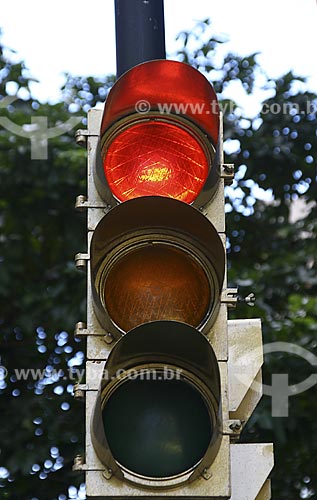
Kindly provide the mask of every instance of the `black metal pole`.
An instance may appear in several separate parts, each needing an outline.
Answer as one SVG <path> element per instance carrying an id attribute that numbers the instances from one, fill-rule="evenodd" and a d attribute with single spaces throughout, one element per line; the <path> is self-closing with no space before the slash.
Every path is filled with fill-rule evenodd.
<path id="1" fill-rule="evenodd" d="M 164 12 L 163 0 L 115 0 L 116 51 L 117 71 L 117 78 L 126 71 L 136 65 L 149 60 L 166 58 L 165 47 Z"/>

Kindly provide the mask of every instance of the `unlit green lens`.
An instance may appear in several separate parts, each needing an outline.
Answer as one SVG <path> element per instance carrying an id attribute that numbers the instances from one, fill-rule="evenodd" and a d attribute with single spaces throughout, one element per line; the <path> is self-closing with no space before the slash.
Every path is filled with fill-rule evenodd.
<path id="1" fill-rule="evenodd" d="M 106 436 L 113 456 L 119 463 L 131 471 L 144 476 L 158 478 L 173 476 L 189 470 L 201 460 L 207 449 L 211 439 L 213 430 L 209 414 L 205 402 L 201 395 L 193 386 L 182 380 L 148 380 L 134 379 L 123 383 L 110 397 L 103 410 L 103 419 Z"/>

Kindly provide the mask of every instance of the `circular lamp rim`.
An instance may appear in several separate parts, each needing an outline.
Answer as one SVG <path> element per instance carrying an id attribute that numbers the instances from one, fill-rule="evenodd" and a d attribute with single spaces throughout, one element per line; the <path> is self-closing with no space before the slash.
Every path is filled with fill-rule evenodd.
<path id="1" fill-rule="evenodd" d="M 207 176 L 195 197 L 189 204 L 195 204 L 196 200 L 200 198 L 208 179 L 216 157 L 216 151 L 209 137 L 193 122 L 190 119 L 171 113 L 167 115 L 163 115 L 159 112 L 152 111 L 144 117 L 140 116 L 140 114 L 134 113 L 121 118 L 112 124 L 110 128 L 105 131 L 101 138 L 100 144 L 101 148 L 101 155 L 103 162 L 107 154 L 107 149 L 120 134 L 135 126 L 139 125 L 152 123 L 173 125 L 183 130 L 196 140 L 204 152 L 208 166 L 208 172 Z M 113 197 L 117 203 L 123 203 L 110 188 L 105 172 L 103 173 L 109 189 Z"/>
<path id="2" fill-rule="evenodd" d="M 205 452 L 201 459 L 188 469 L 177 474 L 163 477 L 155 477 L 143 475 L 130 470 L 113 457 L 114 460 L 123 474 L 123 476 L 126 481 L 146 487 L 171 488 L 187 481 L 200 464 L 202 464 L 212 443 L 214 435 L 217 431 L 217 412 L 214 410 L 217 405 L 213 396 L 206 388 L 204 383 L 196 376 L 188 370 L 181 368 L 181 380 L 188 384 L 198 392 L 206 407 L 213 432 Z M 164 363 L 148 363 L 135 366 L 127 370 L 104 386 L 101 392 L 101 411 L 103 411 L 108 401 L 118 388 L 131 379 L 129 377 L 131 373 L 142 373 L 146 370 L 155 369 L 156 372 L 164 372 L 164 367 L 179 374 L 179 367 L 172 364 Z M 112 455 L 111 447 L 108 445 L 110 451 Z"/>
<path id="3" fill-rule="evenodd" d="M 94 282 L 99 298 L 101 297 L 101 304 L 105 312 L 116 329 L 123 335 L 126 333 L 114 320 L 109 313 L 103 291 L 108 277 L 114 265 L 122 258 L 128 255 L 129 253 L 145 247 L 149 245 L 166 245 L 167 247 L 174 248 L 183 252 L 195 261 L 200 267 L 206 276 L 209 286 L 211 300 L 205 313 L 198 325 L 190 325 L 199 330 L 203 330 L 210 318 L 214 316 L 219 302 L 220 294 L 217 285 L 217 277 L 213 268 L 208 264 L 208 260 L 200 250 L 186 241 L 187 247 L 184 243 L 184 240 L 175 236 L 175 234 L 171 235 L 169 239 L 165 232 L 165 235 L 155 234 L 148 234 L 140 235 L 134 239 L 130 240 L 130 244 L 125 243 L 121 249 L 117 247 L 106 255 L 100 264 Z"/>

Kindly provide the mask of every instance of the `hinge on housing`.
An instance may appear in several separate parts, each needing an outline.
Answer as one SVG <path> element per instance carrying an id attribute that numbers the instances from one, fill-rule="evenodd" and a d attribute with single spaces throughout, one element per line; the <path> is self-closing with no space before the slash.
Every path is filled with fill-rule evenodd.
<path id="1" fill-rule="evenodd" d="M 87 470 L 87 465 L 86 467 L 85 461 L 83 456 L 79 454 L 74 457 L 74 460 L 72 470 L 75 471 L 80 471 Z"/>
<path id="2" fill-rule="evenodd" d="M 228 308 L 235 308 L 237 304 L 238 298 L 237 293 L 238 295 L 238 289 L 236 288 L 228 288 L 224 290 L 223 291 L 221 295 L 221 303 L 227 304 Z"/>
<path id="3" fill-rule="evenodd" d="M 103 202 L 93 201 L 92 203 L 90 202 L 89 201 L 85 195 L 80 195 L 76 197 L 75 204 L 75 208 L 79 211 L 83 211 L 89 208 L 99 208 L 104 209 L 105 213 L 106 213 L 110 210 L 111 206 L 106 204 Z"/>
<path id="4" fill-rule="evenodd" d="M 228 420 L 223 422 L 223 434 L 225 435 L 229 435 L 232 440 L 234 440 L 238 439 L 242 430 L 243 426 L 243 422 L 240 420 Z"/>
<path id="5" fill-rule="evenodd" d="M 224 179 L 225 186 L 226 185 L 231 185 L 234 178 L 234 164 L 222 164 L 220 168 L 220 177 Z"/>
<path id="6" fill-rule="evenodd" d="M 85 253 L 77 253 L 75 256 L 75 264 L 77 269 L 81 270 L 85 270 L 87 266 L 87 262 L 89 259 L 89 254 Z"/>
<path id="7" fill-rule="evenodd" d="M 75 399 L 83 401 L 85 398 L 85 393 L 88 389 L 88 387 L 86 384 L 82 384 L 78 383 L 73 386 L 73 395 Z"/>
<path id="8" fill-rule="evenodd" d="M 74 336 L 78 338 L 82 337 L 86 337 L 89 335 L 97 336 L 99 337 L 103 337 L 104 343 L 105 341 L 108 345 L 109 344 L 113 342 L 114 338 L 110 332 L 105 332 L 104 330 L 100 329 L 101 330 L 96 329 L 92 330 L 87 329 L 87 325 L 86 324 L 82 322 L 78 322 L 75 327 Z"/>
<path id="9" fill-rule="evenodd" d="M 75 134 L 75 138 L 76 144 L 80 146 L 81 147 L 87 147 L 87 143 L 88 137 L 99 137 L 99 134 L 94 134 L 90 133 L 87 129 L 78 129 Z"/>
<path id="10" fill-rule="evenodd" d="M 75 209 L 80 210 L 78 211 L 83 211 L 88 208 L 88 201 L 86 196 L 82 195 L 78 195 L 76 198 L 75 203 Z"/>
<path id="11" fill-rule="evenodd" d="M 84 129 L 78 129 L 75 134 L 75 138 L 76 144 L 80 146 L 81 147 L 87 147 L 87 141 L 89 134 L 88 130 Z"/>

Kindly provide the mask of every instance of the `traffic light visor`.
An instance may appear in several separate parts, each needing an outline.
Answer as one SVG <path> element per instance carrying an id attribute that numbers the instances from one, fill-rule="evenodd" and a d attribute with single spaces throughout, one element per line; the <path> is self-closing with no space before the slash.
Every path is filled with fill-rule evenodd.
<path id="1" fill-rule="evenodd" d="M 214 191 L 219 179 L 219 172 L 216 165 L 216 153 L 219 137 L 219 108 L 217 98 L 212 86 L 199 71 L 184 63 L 167 60 L 158 60 L 143 63 L 129 70 L 118 79 L 110 91 L 105 104 L 100 133 L 100 152 L 102 159 L 101 165 L 97 164 L 96 171 L 98 190 L 103 200 L 109 196 L 109 191 L 116 202 L 122 202 L 136 197 L 157 195 L 177 199 L 189 204 L 208 200 Z"/>

